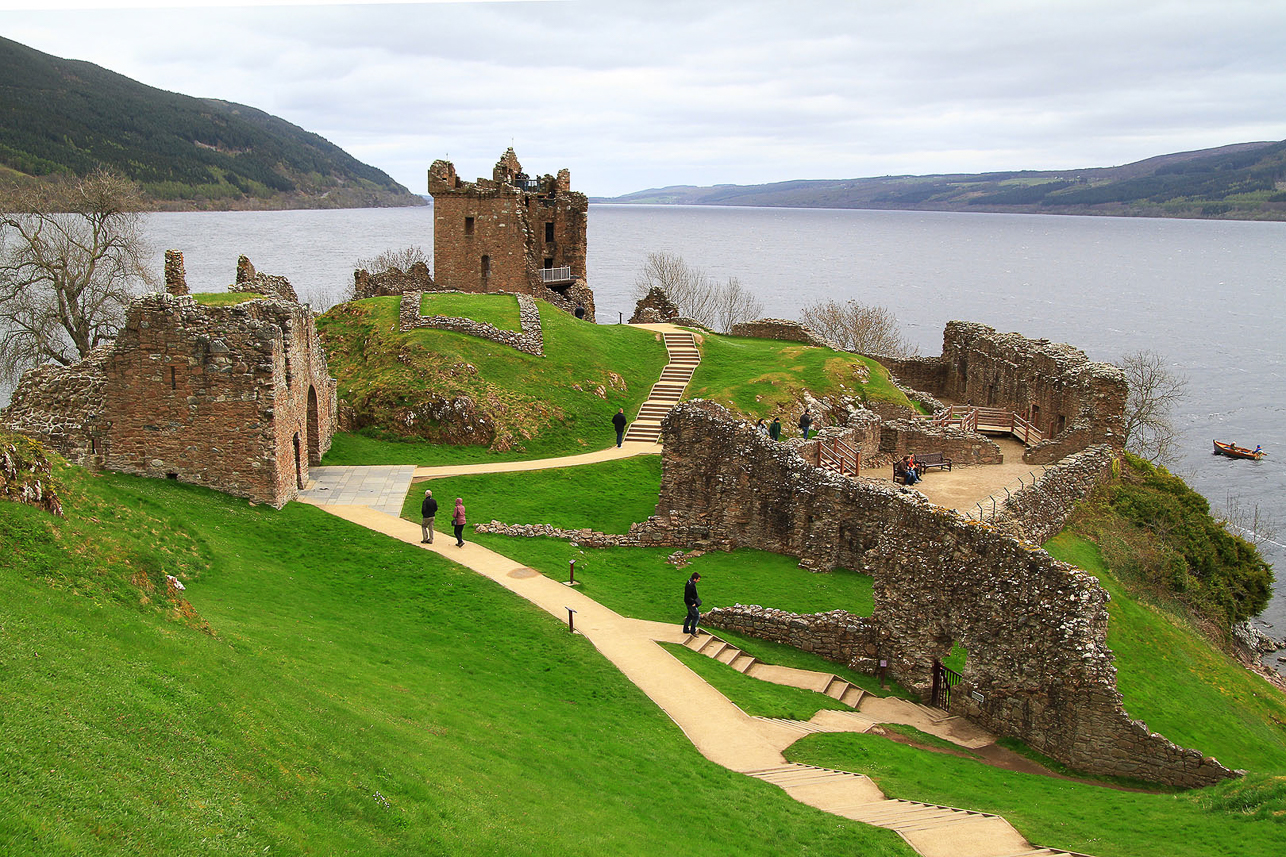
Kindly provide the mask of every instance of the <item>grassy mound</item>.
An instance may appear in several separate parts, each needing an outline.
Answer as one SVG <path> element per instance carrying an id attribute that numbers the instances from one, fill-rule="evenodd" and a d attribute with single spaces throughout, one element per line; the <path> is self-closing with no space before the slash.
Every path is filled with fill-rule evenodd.
<path id="1" fill-rule="evenodd" d="M 705 334 L 701 347 L 702 360 L 687 391 L 687 397 L 710 399 L 745 417 L 770 419 L 777 414 L 798 416 L 804 390 L 819 398 L 852 396 L 862 402 L 883 401 L 910 406 L 910 401 L 889 381 L 889 372 L 872 358 L 784 341 Z"/>
<path id="2" fill-rule="evenodd" d="M 602 448 L 616 438 L 610 420 L 619 407 L 635 414 L 669 358 L 659 335 L 627 326 L 603 326 L 587 323 L 542 303 L 540 307 L 546 356 L 534 357 L 484 339 L 451 332 L 422 329 L 402 334 L 397 328 L 399 297 L 370 298 L 336 307 L 318 319 L 318 328 L 328 352 L 330 370 L 338 378 L 341 403 L 366 430 L 361 440 L 338 437 L 325 464 L 401 463 L 408 457 L 421 464 L 482 458 L 511 459 L 566 455 Z M 491 321 L 515 300 L 505 295 L 450 295 L 450 314 Z M 421 441 L 402 449 L 387 441 Z M 465 453 L 439 444 L 464 444 Z"/>
<path id="3" fill-rule="evenodd" d="M 562 622 L 443 559 L 378 536 L 307 506 L 293 503 L 278 512 L 180 483 L 68 471 L 66 521 L 18 504 L 0 502 L 0 698 L 0 852 L 40 855 L 77 853 L 658 855 L 673 853 L 675 830 L 702 831 L 683 848 L 690 853 L 770 855 L 782 852 L 910 855 L 894 834 L 823 814 L 792 801 L 776 788 L 703 761 L 673 723 L 581 638 L 567 634 Z M 131 578 L 144 569 L 177 574 L 208 630 L 172 620 Z"/>
<path id="4" fill-rule="evenodd" d="M 444 316 L 470 319 L 489 324 L 501 330 L 519 331 L 521 327 L 517 298 L 511 295 L 484 296 L 450 293 L 424 293 L 421 298 L 420 313 L 425 316 Z"/>

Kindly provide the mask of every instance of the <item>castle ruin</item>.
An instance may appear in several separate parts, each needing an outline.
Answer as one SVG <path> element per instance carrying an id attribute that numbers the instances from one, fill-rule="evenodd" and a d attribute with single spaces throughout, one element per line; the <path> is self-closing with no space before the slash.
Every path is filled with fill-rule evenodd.
<path id="1" fill-rule="evenodd" d="M 41 366 L 25 372 L 0 420 L 10 428 L 41 440 L 74 463 L 144 476 L 175 479 L 280 507 L 295 497 L 329 446 L 337 421 L 336 381 L 330 377 L 311 308 L 287 298 L 295 293 L 285 278 L 256 274 L 247 260 L 239 266 L 235 290 L 248 291 L 255 282 L 275 295 L 221 307 L 200 305 L 187 291 L 180 253 L 166 253 L 167 292 L 139 297 L 128 307 L 124 326 L 113 342 L 102 345 L 73 367 Z"/>
<path id="2" fill-rule="evenodd" d="M 494 166 L 492 179 L 479 178 L 475 183 L 461 181 L 452 162 L 437 159 L 428 171 L 428 186 L 434 202 L 434 279 L 439 288 L 472 293 L 506 292 L 530 295 L 586 320 L 595 320 L 593 293 L 586 284 L 587 196 L 571 190 L 569 170 L 532 179 L 526 174 L 511 147 Z"/>

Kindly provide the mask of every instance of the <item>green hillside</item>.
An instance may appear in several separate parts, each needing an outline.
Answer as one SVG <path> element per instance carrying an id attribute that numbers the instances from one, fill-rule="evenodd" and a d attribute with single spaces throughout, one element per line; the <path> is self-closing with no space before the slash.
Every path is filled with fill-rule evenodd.
<path id="1" fill-rule="evenodd" d="M 1236 144 L 1212 149 L 1164 155 L 1121 166 L 1062 170 L 876 177 L 836 180 L 796 180 L 753 186 L 724 185 L 709 187 L 680 186 L 646 190 L 603 201 L 620 203 L 740 205 L 833 208 L 1079 214 L 1268 220 L 1286 220 L 1286 141 Z"/>
<path id="2" fill-rule="evenodd" d="M 134 179 L 158 208 L 332 208 L 423 204 L 423 200 L 374 167 L 362 163 L 322 137 L 255 108 L 214 99 L 196 98 L 156 89 L 87 62 L 57 58 L 0 37 L 0 165 L 25 176 L 86 175 L 102 165 Z"/>

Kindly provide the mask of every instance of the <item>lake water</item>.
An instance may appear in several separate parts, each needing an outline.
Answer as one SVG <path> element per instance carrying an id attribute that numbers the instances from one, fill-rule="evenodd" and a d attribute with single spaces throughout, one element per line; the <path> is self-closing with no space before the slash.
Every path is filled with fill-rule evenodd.
<path id="1" fill-rule="evenodd" d="M 796 317 L 801 306 L 821 298 L 856 299 L 889 307 L 923 354 L 939 354 L 944 322 L 959 318 L 1076 345 L 1094 359 L 1112 361 L 1124 353 L 1147 347 L 1164 355 L 1189 379 L 1189 396 L 1177 414 L 1184 456 L 1175 468 L 1220 511 L 1230 499 L 1286 526 L 1286 334 L 1286 224 L 1026 215 L 755 208 L 593 205 L 589 217 L 589 274 L 601 323 L 633 312 L 633 280 L 649 252 L 668 249 L 718 279 L 736 277 L 762 300 L 767 316 Z M 414 244 L 432 253 L 432 209 L 153 214 L 147 219 L 160 271 L 163 248 L 182 249 L 192 290 L 220 290 L 233 280 L 237 255 L 244 254 L 263 272 L 288 276 L 303 299 L 328 307 L 349 287 L 355 259 Z M 1236 461 L 1209 454 L 1214 438 L 1271 451 L 1263 462 Z M 1277 639 L 1286 634 L 1286 575 L 1283 571 L 1273 602 L 1262 616 Z M 1260 546 L 1269 561 L 1286 570 L 1286 533 Z"/>

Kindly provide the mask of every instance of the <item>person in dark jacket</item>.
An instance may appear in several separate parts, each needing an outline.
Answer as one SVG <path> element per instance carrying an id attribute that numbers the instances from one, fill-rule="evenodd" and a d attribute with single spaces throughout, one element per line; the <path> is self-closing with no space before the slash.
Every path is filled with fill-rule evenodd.
<path id="1" fill-rule="evenodd" d="M 612 418 L 612 422 L 616 430 L 617 440 L 617 447 L 620 448 L 623 443 L 623 439 L 626 427 L 627 421 L 622 409 L 618 409 L 618 413 Z"/>
<path id="2" fill-rule="evenodd" d="M 799 426 L 803 437 L 806 441 L 809 436 L 812 420 L 811 416 L 808 410 L 806 409 L 801 416 L 799 422 Z"/>
<path id="3" fill-rule="evenodd" d="M 434 540 L 434 520 L 438 506 L 437 502 L 432 496 L 431 490 L 426 490 L 422 504 L 422 543 L 427 544 L 432 544 Z"/>
<path id="4" fill-rule="evenodd" d="M 452 521 L 458 548 L 464 546 L 464 541 L 462 536 L 464 528 L 467 523 L 465 509 L 462 498 L 456 497 Z"/>
<path id="5" fill-rule="evenodd" d="M 697 634 L 697 626 L 700 619 L 700 607 L 702 603 L 698 595 L 696 584 L 700 579 L 700 572 L 694 572 L 685 584 L 684 602 L 687 607 L 687 613 L 684 623 L 683 629 L 686 634 Z"/>
<path id="6" fill-rule="evenodd" d="M 780 419 L 775 416 L 773 421 L 769 427 L 768 432 L 770 438 L 775 441 L 780 439 L 781 429 Z"/>

